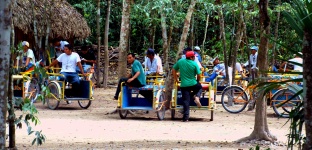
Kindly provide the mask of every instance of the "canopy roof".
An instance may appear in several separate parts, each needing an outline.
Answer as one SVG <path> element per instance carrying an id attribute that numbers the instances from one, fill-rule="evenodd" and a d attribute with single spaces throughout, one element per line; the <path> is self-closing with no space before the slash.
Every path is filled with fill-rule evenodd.
<path id="1" fill-rule="evenodd" d="M 26 34 L 34 34 L 35 30 L 34 29 L 34 15 L 36 19 L 36 27 L 38 36 L 45 36 L 47 29 L 47 24 L 50 24 L 50 31 L 49 38 L 62 38 L 66 39 L 73 38 L 83 39 L 87 38 L 90 34 L 90 29 L 86 21 L 78 11 L 74 8 L 65 0 L 16 0 L 16 3 L 13 4 L 13 22 L 14 26 L 22 30 Z"/>

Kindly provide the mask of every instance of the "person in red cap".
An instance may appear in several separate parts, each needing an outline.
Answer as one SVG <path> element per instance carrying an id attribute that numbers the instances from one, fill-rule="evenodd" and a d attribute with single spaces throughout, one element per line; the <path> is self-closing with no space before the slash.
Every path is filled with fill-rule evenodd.
<path id="1" fill-rule="evenodd" d="M 177 82 L 178 80 L 177 73 L 179 70 L 180 74 L 181 84 L 180 86 L 182 94 L 183 104 L 183 122 L 187 122 L 189 118 L 189 114 L 190 108 L 189 109 L 190 104 L 190 100 L 195 96 L 195 100 L 194 101 L 198 107 L 202 107 L 201 106 L 200 100 L 199 100 L 202 88 L 201 84 L 199 82 L 201 72 L 199 67 L 194 60 L 195 58 L 195 54 L 193 51 L 189 51 L 185 53 L 186 59 L 180 59 L 173 67 L 172 72 L 174 77 L 174 81 Z"/>

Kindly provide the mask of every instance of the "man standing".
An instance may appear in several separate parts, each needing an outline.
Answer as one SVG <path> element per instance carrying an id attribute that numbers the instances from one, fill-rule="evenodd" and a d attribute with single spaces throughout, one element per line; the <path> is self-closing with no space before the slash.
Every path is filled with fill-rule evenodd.
<path id="1" fill-rule="evenodd" d="M 21 58 L 22 61 L 22 65 L 23 71 L 30 71 L 34 69 L 35 61 L 35 57 L 33 52 L 30 48 L 29 50 L 29 43 L 26 41 L 24 41 L 22 42 L 23 50 L 22 56 L 19 56 L 15 59 L 17 59 L 17 63 L 19 63 Z"/>
<path id="2" fill-rule="evenodd" d="M 90 52 L 89 51 L 87 46 L 82 46 L 81 49 L 81 53 L 79 53 L 80 58 L 81 56 L 81 61 L 83 69 L 85 73 L 89 70 L 88 69 L 92 67 L 95 62 L 96 64 L 96 59 L 94 54 Z M 77 71 L 79 71 L 78 69 L 80 68 L 77 68 Z"/>
<path id="3" fill-rule="evenodd" d="M 71 90 L 76 92 L 74 93 L 79 93 L 79 86 L 80 82 L 78 74 L 76 71 L 76 67 L 77 65 L 80 69 L 81 73 L 85 76 L 81 63 L 80 57 L 76 52 L 72 52 L 73 47 L 69 44 L 68 44 L 64 46 L 64 53 L 63 53 L 55 60 L 48 66 L 45 68 L 48 69 L 56 64 L 60 62 L 63 64 L 60 73 L 64 75 L 66 81 L 72 84 L 73 90 Z"/>
<path id="4" fill-rule="evenodd" d="M 189 118 L 189 114 L 190 108 L 189 110 L 190 101 L 195 95 L 195 100 L 193 101 L 198 105 L 196 106 L 201 107 L 201 104 L 199 99 L 201 94 L 199 91 L 202 89 L 201 84 L 198 82 L 200 78 L 201 72 L 199 66 L 194 61 L 195 57 L 195 53 L 193 51 L 189 51 L 185 54 L 186 59 L 180 59 L 173 67 L 172 72 L 174 77 L 174 81 L 176 82 L 178 81 L 177 72 L 178 71 L 180 71 L 181 85 L 180 84 L 182 94 L 183 102 L 183 122 L 187 122 Z M 196 79 L 195 75 L 196 76 L 198 77 Z M 196 94 L 200 93 L 197 96 Z"/>
<path id="5" fill-rule="evenodd" d="M 257 69 L 257 60 L 258 52 L 257 54 L 258 48 L 258 46 L 253 46 L 250 48 L 251 52 L 249 59 L 250 60 L 248 61 L 244 64 L 242 65 L 245 67 L 249 65 L 249 61 L 250 61 L 250 66 L 253 71 L 256 67 Z"/>
<path id="6" fill-rule="evenodd" d="M 251 52 L 249 59 L 249 61 L 247 61 L 244 65 L 243 63 L 243 67 L 247 67 L 249 65 L 251 67 L 251 71 L 252 79 L 254 79 L 256 77 L 257 73 L 257 60 L 258 52 L 257 54 L 258 48 L 258 46 L 253 46 L 250 48 Z M 250 65 L 249 63 L 250 61 Z"/>
<path id="7" fill-rule="evenodd" d="M 200 47 L 199 46 L 195 46 L 194 49 L 195 55 L 200 63 L 202 63 L 202 59 L 200 55 Z"/>
<path id="8" fill-rule="evenodd" d="M 135 54 L 133 53 L 129 53 L 127 56 L 127 62 L 132 65 L 131 74 L 127 75 L 129 76 L 125 78 L 121 78 L 118 83 L 118 86 L 115 93 L 114 99 L 117 100 L 118 98 L 118 96 L 121 90 L 121 83 L 125 81 L 128 86 L 137 87 L 141 87 L 145 85 L 146 85 L 146 81 L 143 68 L 141 64 L 138 60 L 135 59 Z"/>

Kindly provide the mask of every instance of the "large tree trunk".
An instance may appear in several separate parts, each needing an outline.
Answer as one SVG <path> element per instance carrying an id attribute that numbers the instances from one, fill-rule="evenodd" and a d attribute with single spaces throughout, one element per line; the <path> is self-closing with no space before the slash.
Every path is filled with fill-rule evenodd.
<path id="1" fill-rule="evenodd" d="M 96 29 L 97 33 L 97 61 L 98 59 L 97 64 L 96 75 L 97 79 L 98 79 L 96 83 L 97 87 L 101 87 L 101 82 L 100 80 L 102 79 L 100 74 L 101 65 L 102 65 L 100 61 L 101 59 L 101 52 L 100 47 L 101 47 L 100 26 L 100 0 L 97 0 L 97 15 L 96 19 L 97 31 Z"/>
<path id="2" fill-rule="evenodd" d="M 217 0 L 216 3 L 219 5 L 218 10 L 219 21 L 220 31 L 220 37 L 222 41 L 222 45 L 224 58 L 224 62 L 226 75 L 226 79 L 227 83 L 229 81 L 228 68 L 228 63 L 226 44 L 226 40 L 224 24 L 224 20 L 222 6 L 222 2 L 221 0 Z"/>
<path id="3" fill-rule="evenodd" d="M 266 98 L 263 90 L 262 90 L 258 92 L 256 103 L 256 111 L 254 129 L 252 133 L 247 137 L 241 139 L 238 141 L 252 140 L 250 139 L 262 140 L 273 141 L 277 140 L 276 137 L 271 134 L 268 128 L 267 117 L 266 109 L 267 107 L 266 102 Z M 258 63 L 259 65 L 259 70 L 262 71 L 267 70 L 268 66 L 267 59 L 267 55 L 269 40 L 269 39 L 265 36 L 270 34 L 270 18 L 269 18 L 267 10 L 268 6 L 268 0 L 261 0 L 259 1 L 260 23 L 260 30 L 261 28 L 260 37 L 260 45 L 258 55 L 258 59 L 257 61 L 262 63 Z M 267 73 L 263 72 L 260 76 L 261 77 L 265 77 Z M 259 81 L 262 82 L 264 81 Z"/>
<path id="4" fill-rule="evenodd" d="M 119 78 L 121 77 L 125 77 L 127 72 L 126 67 L 127 69 L 127 54 L 129 46 L 129 41 L 130 25 L 130 21 L 131 3 L 130 5 L 131 0 L 123 0 L 122 18 L 121 25 L 120 37 L 119 52 L 118 71 Z"/>
<path id="5" fill-rule="evenodd" d="M 304 87 L 304 91 L 305 95 L 303 99 L 304 99 L 304 116 L 306 135 L 306 141 L 302 148 L 305 150 L 311 150 L 312 148 L 312 99 L 312 64 L 311 66 L 312 62 L 312 36 L 309 32 L 308 29 L 305 29 L 303 51 L 303 69 Z"/>
<path id="6" fill-rule="evenodd" d="M 194 8 L 197 2 L 196 0 L 191 0 L 191 2 L 188 9 L 186 17 L 184 21 L 184 25 L 183 30 L 179 44 L 177 55 L 175 61 L 175 62 L 179 59 L 182 54 L 182 52 L 183 48 L 184 48 L 188 33 L 190 25 L 190 21 L 194 10 Z M 166 88 L 165 86 L 166 92 L 166 100 L 168 100 L 166 106 L 168 106 L 171 99 L 173 86 L 173 76 L 171 74 L 171 70 L 168 70 L 168 75 L 166 79 Z"/>
<path id="7" fill-rule="evenodd" d="M 168 62 L 168 52 L 169 54 L 168 45 L 168 37 L 167 32 L 166 17 L 164 12 L 163 11 L 164 5 L 161 10 L 161 26 L 162 32 L 163 48 L 163 52 L 164 56 L 165 64 Z M 165 65 L 165 68 L 164 72 L 168 73 L 169 69 L 170 68 Z"/>
<path id="8" fill-rule="evenodd" d="M 108 42 L 109 26 L 110 14 L 111 4 L 111 0 L 107 0 L 107 10 L 106 17 L 105 30 L 104 37 L 105 35 L 104 40 L 104 49 L 105 47 L 104 56 L 104 62 L 105 60 L 104 67 L 104 75 L 103 84 L 104 88 L 107 88 L 109 67 L 109 59 L 108 52 L 109 54 L 108 47 Z"/>
<path id="9" fill-rule="evenodd" d="M 2 77 L 0 80 L 0 92 L 1 90 L 0 99 L 0 112 L 1 110 L 0 117 L 0 149 L 6 149 L 6 124 L 7 110 L 8 90 L 9 86 L 8 85 L 9 72 L 10 64 L 10 40 L 12 17 L 12 13 L 10 9 L 10 5 L 11 1 L 9 0 L 1 0 L 0 3 L 0 34 L 1 32 L 0 41 L 0 76 Z"/>
<path id="10" fill-rule="evenodd" d="M 183 30 L 179 44 L 178 48 L 178 52 L 176 58 L 176 62 L 179 59 L 182 54 L 182 51 L 184 48 L 187 37 L 189 31 L 191 18 L 197 1 L 195 0 L 191 0 L 191 4 L 189 6 L 188 11 L 186 17 L 184 21 L 184 25 Z"/>
<path id="11" fill-rule="evenodd" d="M 233 61 L 232 64 L 232 69 L 233 67 L 232 74 L 232 84 L 234 84 L 235 78 L 236 60 L 237 56 L 237 52 L 239 49 L 240 44 L 241 44 L 243 33 L 243 31 L 242 31 L 244 27 L 243 28 L 244 21 L 243 10 L 244 10 L 242 6 L 242 3 L 245 1 L 241 0 L 243 1 L 238 1 L 238 6 L 240 11 L 238 24 L 236 34 L 235 44 L 236 43 L 234 48 L 233 51 L 232 56 L 234 57 L 231 57 Z"/>

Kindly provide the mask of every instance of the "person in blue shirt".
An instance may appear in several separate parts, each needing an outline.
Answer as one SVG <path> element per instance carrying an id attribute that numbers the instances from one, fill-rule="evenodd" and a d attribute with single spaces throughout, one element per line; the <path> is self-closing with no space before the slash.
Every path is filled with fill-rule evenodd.
<path id="1" fill-rule="evenodd" d="M 202 59 L 200 55 L 200 47 L 199 46 L 195 46 L 194 49 L 195 55 L 200 63 L 202 63 Z"/>

